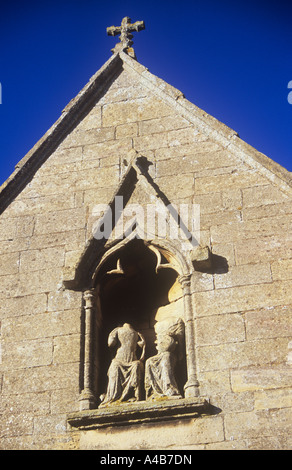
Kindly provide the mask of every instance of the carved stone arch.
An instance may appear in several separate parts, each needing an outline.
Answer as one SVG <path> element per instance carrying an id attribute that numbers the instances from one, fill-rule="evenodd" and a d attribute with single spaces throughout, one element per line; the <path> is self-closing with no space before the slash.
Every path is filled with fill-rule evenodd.
<path id="1" fill-rule="evenodd" d="M 183 319 L 185 331 L 183 351 L 184 367 L 180 372 L 179 385 L 182 393 L 186 398 L 199 396 L 196 368 L 194 337 L 194 323 L 191 297 L 190 282 L 192 271 L 192 265 L 183 255 L 175 244 L 167 240 L 158 239 L 150 240 L 144 240 L 136 238 L 132 235 L 126 238 L 109 244 L 107 250 L 100 256 L 93 274 L 90 289 L 84 292 L 85 313 L 84 324 L 84 345 L 83 388 L 80 398 L 81 410 L 95 408 L 99 405 L 99 396 L 105 391 L 106 379 L 106 373 L 110 360 L 106 343 L 107 337 L 111 329 L 125 322 L 130 323 L 146 337 L 146 357 L 155 355 L 155 336 L 154 325 L 178 318 Z M 136 300 L 140 296 L 140 305 Z M 146 286 L 144 291 L 143 281 Z M 140 276 L 142 284 L 138 280 Z"/>
<path id="2" fill-rule="evenodd" d="M 80 381 L 81 395 L 81 409 L 95 408 L 98 404 L 98 397 L 103 391 L 105 366 L 100 358 L 106 355 L 104 341 L 111 327 L 115 327 L 114 322 L 124 321 L 131 323 L 133 317 L 122 314 L 120 309 L 118 316 L 114 312 L 114 307 L 106 308 L 105 293 L 110 290 L 109 300 L 118 295 L 117 285 L 126 285 L 130 278 L 125 272 L 125 252 L 131 258 L 131 251 L 136 247 L 149 271 L 146 275 L 143 270 L 139 274 L 144 276 L 148 283 L 154 283 L 155 275 L 159 280 L 163 279 L 162 286 L 155 294 L 151 293 L 146 300 L 153 300 L 153 304 L 149 306 L 149 311 L 154 307 L 163 311 L 174 310 L 171 314 L 174 318 L 180 316 L 184 322 L 185 332 L 185 349 L 186 373 L 182 388 L 184 397 L 195 397 L 199 394 L 197 381 L 194 334 L 194 320 L 191 290 L 191 277 L 194 270 L 194 260 L 198 263 L 205 262 L 209 255 L 197 258 L 193 255 L 200 247 L 195 237 L 191 236 L 183 239 L 167 237 L 163 238 L 154 231 L 145 233 L 136 222 L 129 232 L 125 231 L 118 237 L 107 237 L 99 238 L 93 233 L 75 266 L 64 272 L 63 285 L 67 288 L 84 292 L 84 314 L 82 318 L 81 365 Z M 104 214 L 98 223 L 100 228 L 108 222 L 114 233 L 119 215 L 123 213 L 134 191 L 146 190 L 150 201 L 158 202 L 173 217 L 174 223 L 186 233 L 184 221 L 176 216 L 173 206 L 147 172 L 147 163 L 144 158 L 133 149 L 128 156 L 127 170 L 115 194 L 110 201 Z M 143 308 L 137 308 L 141 322 L 137 325 L 141 328 L 143 316 Z M 127 306 L 125 302 L 114 304 L 116 309 Z M 154 344 L 153 325 L 149 340 Z M 171 295 L 173 297 L 166 302 L 162 295 Z M 127 296 L 133 296 L 128 286 L 125 290 Z M 124 199 L 121 207 L 116 203 L 119 198 Z M 136 270 L 135 262 L 129 267 Z M 154 271 L 150 275 L 150 264 Z M 167 286 L 173 279 L 173 286 Z M 121 253 L 124 257 L 124 261 L 120 258 Z M 120 298 L 125 294 L 121 291 Z M 134 287 L 136 281 L 131 282 Z M 152 347 L 151 354 L 155 353 Z M 138 291 L 141 286 L 137 286 Z M 132 292 L 136 292 L 133 287 Z"/>

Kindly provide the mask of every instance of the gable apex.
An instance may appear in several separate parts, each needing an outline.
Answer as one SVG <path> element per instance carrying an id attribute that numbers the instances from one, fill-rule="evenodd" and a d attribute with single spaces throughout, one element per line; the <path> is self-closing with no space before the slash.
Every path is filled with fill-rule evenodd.
<path id="1" fill-rule="evenodd" d="M 137 81 L 163 102 L 172 108 L 179 115 L 183 117 L 215 141 L 234 154 L 279 187 L 282 191 L 291 193 L 292 176 L 290 172 L 242 140 L 236 132 L 189 101 L 184 97 L 183 93 L 163 80 L 150 73 L 148 69 L 126 53 L 122 51 L 114 54 L 90 79 L 83 89 L 68 104 L 64 109 L 60 117 L 16 166 L 14 172 L 2 185 L 0 189 L 0 213 L 2 213 L 10 203 L 24 188 L 33 177 L 36 172 L 88 111 L 95 101 L 103 96 L 107 89 L 117 78 L 123 70 L 128 71 L 135 75 Z"/>

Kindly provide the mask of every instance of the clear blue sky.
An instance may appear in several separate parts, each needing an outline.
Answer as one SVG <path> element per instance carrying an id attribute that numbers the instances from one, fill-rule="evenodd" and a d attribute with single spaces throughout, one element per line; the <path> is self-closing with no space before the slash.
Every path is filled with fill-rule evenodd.
<path id="1" fill-rule="evenodd" d="M 0 80 L 2 91 L 2 103 L 0 107 L 0 185 L 13 172 L 15 164 L 26 154 L 59 117 L 63 109 L 111 55 L 111 49 L 119 39 L 107 36 L 106 27 L 119 24 L 124 16 L 129 16 L 133 21 L 145 20 L 146 30 L 135 34 L 134 45 L 138 60 L 153 73 L 182 91 L 189 100 L 238 132 L 241 138 L 292 172 L 292 105 L 288 101 L 288 84 L 292 79 L 292 27 L 292 2 L 281 1 L 221 0 L 133 0 L 58 0 L 26 1 L 2 0 L 0 20 L 1 49 Z"/>

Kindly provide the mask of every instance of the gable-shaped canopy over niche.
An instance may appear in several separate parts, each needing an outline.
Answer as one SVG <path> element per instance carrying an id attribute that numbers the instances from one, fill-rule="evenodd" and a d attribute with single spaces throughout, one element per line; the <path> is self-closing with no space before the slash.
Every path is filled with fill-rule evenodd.
<path id="1" fill-rule="evenodd" d="M 102 406 L 108 394 L 113 359 L 122 345 L 120 338 L 110 344 L 118 329 L 127 325 L 140 335 L 137 339 L 137 349 L 133 353 L 136 360 L 142 363 L 140 390 L 135 397 L 135 386 L 123 397 L 112 391 L 111 403 L 115 405 L 134 400 L 136 404 L 146 400 L 160 398 L 181 400 L 199 397 L 195 355 L 192 305 L 190 291 L 191 276 L 193 269 L 191 251 L 199 246 L 194 236 L 184 239 L 173 240 L 158 237 L 155 233 L 144 238 L 135 220 L 130 231 L 118 239 L 95 238 L 93 235 L 70 278 L 68 274 L 64 282 L 66 287 L 84 291 L 84 307 L 82 349 L 82 362 L 80 382 L 80 410 L 95 409 Z M 142 185 L 166 207 L 169 202 L 157 187 L 153 184 L 148 174 L 139 163 L 140 157 L 135 152 L 122 182 L 115 195 L 124 196 L 124 209 L 134 191 Z M 110 216 L 113 223 L 117 220 L 114 204 L 109 203 L 109 213 L 103 214 L 102 225 Z M 160 369 L 165 366 L 165 356 L 168 356 L 168 377 L 166 382 Z M 159 358 L 161 347 L 167 350 L 162 362 Z M 165 339 L 169 338 L 169 346 L 165 346 Z M 186 242 L 191 247 L 186 252 Z M 183 226 L 183 221 L 178 222 Z"/>

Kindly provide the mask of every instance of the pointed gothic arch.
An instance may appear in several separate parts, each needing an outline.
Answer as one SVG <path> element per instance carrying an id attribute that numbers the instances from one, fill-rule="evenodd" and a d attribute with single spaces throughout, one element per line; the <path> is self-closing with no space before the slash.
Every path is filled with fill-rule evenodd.
<path id="1" fill-rule="evenodd" d="M 138 331 L 142 332 L 146 339 L 146 358 L 155 354 L 155 335 L 154 326 L 158 323 L 181 318 L 184 323 L 185 333 L 178 382 L 182 396 L 189 397 L 195 397 L 199 395 L 196 368 L 193 317 L 190 286 L 191 274 L 191 266 L 174 244 L 166 240 L 143 240 L 131 236 L 110 246 L 96 264 L 91 286 L 84 293 L 84 325 L 82 329 L 84 333 L 83 342 L 83 367 L 81 367 L 81 393 L 80 398 L 81 410 L 95 408 L 99 405 L 99 396 L 105 391 L 106 383 L 106 372 L 110 362 L 110 358 L 106 342 L 109 331 L 125 322 L 132 324 Z"/>
<path id="2" fill-rule="evenodd" d="M 98 404 L 98 396 L 104 392 L 106 378 L 105 374 L 109 360 L 105 343 L 108 333 L 121 322 L 134 323 L 136 328 L 143 329 L 148 341 L 149 356 L 154 354 L 154 322 L 181 318 L 185 329 L 183 353 L 185 361 L 184 371 L 180 378 L 181 395 L 187 397 L 195 397 L 199 395 L 196 367 L 194 332 L 194 319 L 191 292 L 191 278 L 194 268 L 192 254 L 192 248 L 200 246 L 195 238 L 179 239 L 157 236 L 155 230 L 150 235 L 144 231 L 144 225 L 140 226 L 139 221 L 135 219 L 133 225 L 116 237 L 97 237 L 93 234 L 73 271 L 64 274 L 64 287 L 84 292 L 84 311 L 82 328 L 80 385 L 81 393 L 81 409 L 95 408 Z M 105 213 L 99 221 L 99 228 L 108 224 L 111 231 L 115 229 L 118 218 L 123 213 L 136 187 L 143 188 L 172 217 L 179 230 L 187 231 L 184 221 L 175 214 L 174 208 L 149 175 L 147 171 L 147 161 L 133 149 L 128 155 L 127 170 L 114 196 L 106 207 Z M 115 200 L 122 196 L 123 206 L 117 209 Z M 149 325 L 145 329 L 145 322 Z"/>

